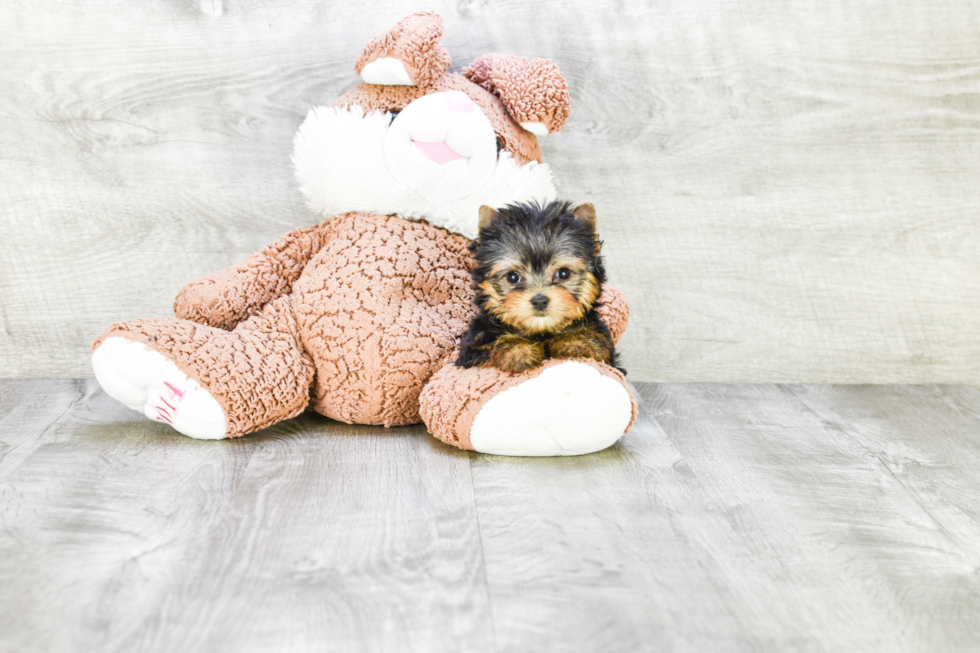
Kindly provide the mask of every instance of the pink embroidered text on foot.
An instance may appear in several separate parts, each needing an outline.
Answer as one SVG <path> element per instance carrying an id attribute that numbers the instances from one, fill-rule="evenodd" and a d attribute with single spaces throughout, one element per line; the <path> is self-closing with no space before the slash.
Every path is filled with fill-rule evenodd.
<path id="1" fill-rule="evenodd" d="M 168 382 L 164 382 L 164 385 L 167 387 L 171 394 L 171 398 L 178 397 L 178 401 L 184 397 L 185 391 L 182 391 L 176 388 Z"/>
<path id="2" fill-rule="evenodd" d="M 137 342 L 123 338 L 113 337 L 105 340 L 93 353 L 93 368 L 100 383 L 109 395 L 156 422 L 166 423 L 182 434 L 201 439 L 216 439 L 226 437 L 227 427 L 224 411 L 206 389 L 187 376 L 163 355 Z"/>

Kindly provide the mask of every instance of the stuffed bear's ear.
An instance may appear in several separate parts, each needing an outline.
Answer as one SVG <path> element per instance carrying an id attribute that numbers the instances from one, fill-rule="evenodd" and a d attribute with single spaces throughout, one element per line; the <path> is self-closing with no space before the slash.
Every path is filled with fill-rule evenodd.
<path id="1" fill-rule="evenodd" d="M 566 81 L 557 66 L 549 60 L 539 59 L 528 60 L 515 55 L 488 54 L 477 59 L 461 72 L 466 78 L 500 97 L 512 117 L 525 129 L 539 136 L 559 131 L 564 126 L 570 111 L 570 99 Z"/>
<path id="2" fill-rule="evenodd" d="M 437 14 L 430 12 L 419 12 L 402 19 L 384 35 L 375 38 L 367 45 L 355 62 L 354 70 L 369 84 L 428 86 L 449 67 L 451 60 L 448 52 L 439 41 L 443 33 L 442 20 Z"/>

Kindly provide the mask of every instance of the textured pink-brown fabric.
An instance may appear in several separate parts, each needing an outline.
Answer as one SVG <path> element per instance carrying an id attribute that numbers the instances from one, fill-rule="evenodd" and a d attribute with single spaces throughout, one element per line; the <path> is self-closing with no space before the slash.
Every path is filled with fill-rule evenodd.
<path id="1" fill-rule="evenodd" d="M 531 161 L 542 162 L 542 155 L 540 145 L 536 137 L 524 129 L 512 118 L 503 102 L 497 96 L 458 74 L 448 73 L 442 75 L 425 88 L 420 87 L 361 84 L 349 90 L 331 105 L 335 107 L 358 106 L 365 111 L 401 111 L 412 101 L 427 94 L 454 90 L 464 92 L 486 115 L 497 137 L 501 139 L 503 146 L 521 166 Z"/>
<path id="2" fill-rule="evenodd" d="M 562 129 L 570 113 L 570 98 L 566 81 L 557 66 L 549 60 L 541 59 L 529 60 L 515 55 L 487 54 L 477 59 L 463 70 L 463 76 L 500 97 L 513 117 L 518 122 L 542 122 L 552 134 Z"/>
<path id="3" fill-rule="evenodd" d="M 333 228 L 328 221 L 316 226 L 297 229 L 248 258 L 236 267 L 209 274 L 186 284 L 175 299 L 174 310 L 178 318 L 191 320 L 200 324 L 231 330 L 242 321 L 255 314 L 274 299 L 288 294 L 309 261 L 323 246 Z"/>
<path id="4" fill-rule="evenodd" d="M 617 288 L 604 283 L 598 301 L 598 306 L 596 310 L 599 316 L 609 328 L 614 343 L 618 343 L 626 329 L 630 313 L 630 309 L 624 293 Z"/>
<path id="5" fill-rule="evenodd" d="M 421 222 L 411 222 L 396 217 L 365 214 L 344 214 L 333 218 L 334 234 L 293 286 L 292 296 L 303 344 L 315 361 L 317 373 L 313 389 L 312 408 L 325 415 L 344 422 L 393 426 L 420 422 L 418 396 L 431 375 L 449 360 L 475 312 L 469 269 L 471 262 L 467 239 Z"/>
<path id="6" fill-rule="evenodd" d="M 372 40 L 355 61 L 354 69 L 359 75 L 366 64 L 380 58 L 393 57 L 401 60 L 411 80 L 417 85 L 423 87 L 429 85 L 449 67 L 451 60 L 449 53 L 439 41 L 443 33 L 442 19 L 437 14 L 430 12 L 419 12 L 402 19 L 386 33 Z"/>
<path id="7" fill-rule="evenodd" d="M 301 413 L 308 404 L 310 387 L 314 374 L 313 361 L 300 345 L 299 330 L 290 297 L 282 297 L 270 303 L 231 331 L 179 319 L 139 319 L 114 324 L 101 334 L 93 345 L 93 350 L 107 337 L 122 337 L 139 342 L 171 359 L 180 370 L 195 380 L 215 398 L 225 413 L 229 437 L 235 437 L 261 429 Z"/>
<path id="8" fill-rule="evenodd" d="M 517 375 L 511 375 L 492 367 L 460 368 L 450 362 L 433 375 L 420 397 L 420 413 L 430 433 L 445 443 L 467 450 L 472 450 L 470 435 L 472 424 L 476 416 L 489 400 L 500 393 L 535 377 L 548 368 L 563 362 L 568 359 L 548 359 L 541 366 Z M 630 395 L 632 406 L 632 417 L 625 431 L 630 430 L 637 416 L 637 403 L 621 372 L 607 365 L 586 359 L 573 359 L 593 367 L 604 375 L 621 383 Z"/>

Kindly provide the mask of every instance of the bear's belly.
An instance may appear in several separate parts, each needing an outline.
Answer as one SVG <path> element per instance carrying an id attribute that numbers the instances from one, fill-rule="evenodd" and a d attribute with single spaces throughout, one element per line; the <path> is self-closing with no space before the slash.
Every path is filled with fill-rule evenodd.
<path id="1" fill-rule="evenodd" d="M 330 241 L 308 264 L 293 288 L 293 303 L 304 347 L 312 357 L 317 371 L 309 407 L 331 418 L 350 423 L 395 426 L 420 422 L 418 396 L 427 380 L 449 360 L 476 310 L 469 268 L 468 239 L 422 223 L 407 221 L 396 217 L 365 214 L 345 214 L 333 218 Z"/>

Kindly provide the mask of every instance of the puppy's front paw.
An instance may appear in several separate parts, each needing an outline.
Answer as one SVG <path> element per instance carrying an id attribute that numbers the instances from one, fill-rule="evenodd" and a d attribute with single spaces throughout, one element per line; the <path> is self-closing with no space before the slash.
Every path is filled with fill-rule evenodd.
<path id="1" fill-rule="evenodd" d="M 543 344 L 525 339 L 518 336 L 507 335 L 498 339 L 493 347 L 490 358 L 490 364 L 503 371 L 512 374 L 518 374 L 538 366 L 544 361 L 545 349 Z"/>
<path id="2" fill-rule="evenodd" d="M 601 334 L 593 330 L 583 329 L 556 336 L 547 342 L 547 352 L 550 358 L 585 358 L 607 363 L 611 363 L 612 355 L 612 344 Z"/>

